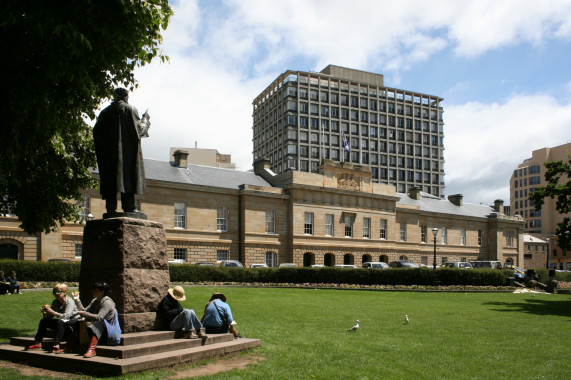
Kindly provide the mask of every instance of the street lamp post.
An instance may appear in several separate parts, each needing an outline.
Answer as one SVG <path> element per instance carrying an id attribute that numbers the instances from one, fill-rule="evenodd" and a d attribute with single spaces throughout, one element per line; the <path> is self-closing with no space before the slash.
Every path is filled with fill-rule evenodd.
<path id="1" fill-rule="evenodd" d="M 549 271 L 550 267 L 550 251 L 551 253 L 550 244 L 550 238 L 548 237 L 546 238 L 547 248 L 547 254 L 546 263 L 546 267 Z"/>
<path id="2" fill-rule="evenodd" d="M 432 231 L 433 232 L 434 242 L 434 256 L 433 265 L 433 269 L 436 270 L 437 261 L 436 260 L 436 241 L 438 230 L 438 228 L 434 227 Z"/>

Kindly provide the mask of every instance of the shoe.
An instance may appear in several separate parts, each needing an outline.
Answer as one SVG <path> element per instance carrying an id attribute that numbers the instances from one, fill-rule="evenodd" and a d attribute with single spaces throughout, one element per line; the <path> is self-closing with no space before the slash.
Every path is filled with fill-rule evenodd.
<path id="1" fill-rule="evenodd" d="M 64 351 L 64 349 L 63 349 L 58 346 L 56 346 L 52 347 L 49 351 L 49 353 L 54 353 L 58 354 L 59 353 L 63 353 Z"/>
<path id="2" fill-rule="evenodd" d="M 233 338 L 236 339 L 243 338 L 243 335 L 242 337 L 239 333 L 238 335 Z"/>
<path id="3" fill-rule="evenodd" d="M 196 334 L 196 330 L 194 329 L 192 329 L 185 333 L 184 338 L 185 339 L 197 339 L 200 337 Z"/>
<path id="4" fill-rule="evenodd" d="M 36 344 L 33 344 L 26 347 L 26 350 L 40 349 L 42 348 L 42 344 L 40 343 Z"/>
<path id="5" fill-rule="evenodd" d="M 203 327 L 198 330 L 198 337 L 201 338 L 207 338 L 207 334 L 206 336 L 205 331 L 204 327 Z"/>

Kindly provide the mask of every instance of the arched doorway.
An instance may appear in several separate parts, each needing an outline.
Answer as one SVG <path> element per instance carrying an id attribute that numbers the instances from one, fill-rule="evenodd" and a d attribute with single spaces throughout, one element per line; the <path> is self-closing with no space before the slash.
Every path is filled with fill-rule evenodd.
<path id="1" fill-rule="evenodd" d="M 349 254 L 345 254 L 344 256 L 344 260 L 343 264 L 346 265 L 352 265 L 354 264 L 354 260 L 353 255 Z"/>
<path id="2" fill-rule="evenodd" d="M 513 266 L 514 264 L 513 258 L 507 258 L 505 264 L 507 266 Z"/>
<path id="3" fill-rule="evenodd" d="M 379 257 L 379 261 L 382 262 L 388 263 L 389 262 L 388 257 L 387 255 L 380 255 Z"/>
<path id="4" fill-rule="evenodd" d="M 0 244 L 0 259 L 7 259 L 18 260 L 19 252 L 18 246 L 8 243 L 4 243 Z"/>
<path id="5" fill-rule="evenodd" d="M 335 259 L 334 255 L 328 253 L 324 255 L 324 266 L 329 267 L 333 267 L 331 266 L 335 265 Z"/>
<path id="6" fill-rule="evenodd" d="M 303 256 L 303 265 L 304 267 L 308 267 L 314 264 L 314 257 L 313 253 L 309 252 L 305 252 Z"/>
<path id="7" fill-rule="evenodd" d="M 367 254 L 366 254 L 362 256 L 362 263 L 369 262 L 373 261 L 372 260 L 372 259 L 371 255 Z"/>
<path id="8" fill-rule="evenodd" d="M 402 254 L 399 258 L 399 260 L 404 261 L 408 261 L 408 260 L 407 256 L 403 255 Z"/>

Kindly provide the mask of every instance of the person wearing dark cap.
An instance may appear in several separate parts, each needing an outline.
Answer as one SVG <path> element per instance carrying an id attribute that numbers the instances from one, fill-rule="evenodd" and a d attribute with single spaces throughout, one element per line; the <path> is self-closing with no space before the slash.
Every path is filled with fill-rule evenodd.
<path id="1" fill-rule="evenodd" d="M 218 333 L 226 333 L 231 332 L 234 336 L 234 338 L 241 338 L 241 336 L 234 327 L 236 323 L 233 319 L 230 307 L 226 302 L 226 297 L 221 293 L 214 293 L 206 306 L 202 320 L 202 321 L 207 333 L 217 334 Z"/>
<path id="2" fill-rule="evenodd" d="M 181 330 L 185 331 L 184 338 L 188 339 L 207 338 L 203 330 L 203 326 L 193 310 L 183 308 L 180 302 L 186 300 L 185 291 L 183 287 L 179 286 L 175 286 L 174 288 L 168 290 L 168 294 L 162 299 L 157 309 L 157 313 L 161 322 L 163 330 L 173 330 L 171 331 Z"/>

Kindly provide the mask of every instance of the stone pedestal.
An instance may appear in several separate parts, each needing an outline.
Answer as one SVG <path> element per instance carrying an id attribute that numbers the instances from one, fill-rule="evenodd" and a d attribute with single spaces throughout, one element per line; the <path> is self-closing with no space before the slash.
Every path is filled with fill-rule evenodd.
<path id="1" fill-rule="evenodd" d="M 168 266 L 167 243 L 165 231 L 160 223 L 125 217 L 88 221 L 84 230 L 80 279 L 79 288 L 82 305 L 87 306 L 92 299 L 91 289 L 94 282 L 105 281 L 111 286 L 112 292 L 111 297 L 114 301 L 119 314 L 119 319 L 123 333 L 146 331 L 152 330 L 155 326 L 156 308 L 163 297 L 167 294 L 170 279 Z"/>

